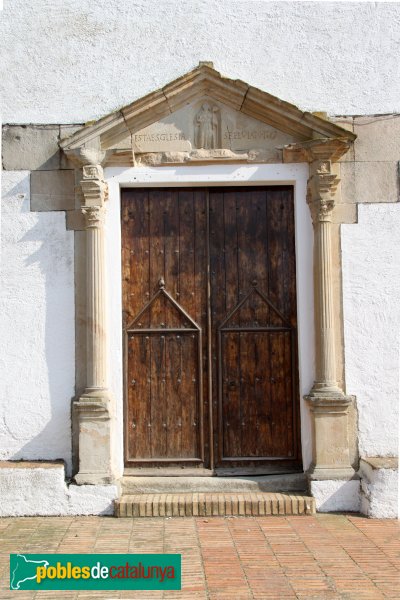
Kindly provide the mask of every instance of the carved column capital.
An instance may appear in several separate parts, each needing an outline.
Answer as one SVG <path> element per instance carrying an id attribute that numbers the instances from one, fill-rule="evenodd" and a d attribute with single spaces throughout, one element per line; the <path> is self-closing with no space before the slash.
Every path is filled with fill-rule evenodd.
<path id="1" fill-rule="evenodd" d="M 88 207 L 102 207 L 108 198 L 108 186 L 104 178 L 103 169 L 100 164 L 95 165 L 84 165 L 82 173 L 83 177 L 80 183 L 83 197 L 82 202 L 83 206 Z"/>
<path id="2" fill-rule="evenodd" d="M 307 201 L 309 205 L 313 222 L 314 223 L 331 221 L 332 214 L 335 204 L 335 196 L 338 185 L 340 181 L 337 175 L 332 172 L 332 162 L 328 159 L 317 159 L 310 162 L 310 175 L 307 186 Z"/>
<path id="3" fill-rule="evenodd" d="M 303 162 L 309 163 L 309 176 L 307 190 L 307 199 L 314 224 L 330 221 L 335 202 L 335 195 L 340 180 L 336 174 L 334 168 L 335 163 L 348 151 L 351 145 L 351 140 L 344 138 L 319 138 L 291 144 L 283 147 L 283 159 L 284 163 Z"/>
<path id="4" fill-rule="evenodd" d="M 101 206 L 84 206 L 81 210 L 84 216 L 85 220 L 85 229 L 94 228 L 98 229 L 103 227 L 105 218 L 105 207 Z"/>
<path id="5" fill-rule="evenodd" d="M 102 149 L 101 148 L 100 138 L 96 138 L 90 141 L 91 145 L 84 145 L 73 148 L 64 147 L 63 149 L 64 153 L 73 164 L 80 168 L 85 165 L 101 165 L 106 160 L 108 152 Z"/>

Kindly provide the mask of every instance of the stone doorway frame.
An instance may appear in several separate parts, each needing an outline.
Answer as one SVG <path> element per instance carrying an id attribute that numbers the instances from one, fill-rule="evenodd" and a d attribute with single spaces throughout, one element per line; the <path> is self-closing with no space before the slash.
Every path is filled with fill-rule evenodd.
<path id="1" fill-rule="evenodd" d="M 137 164 L 133 151 L 118 148 L 118 141 L 169 114 L 194 99 L 207 95 L 259 120 L 305 140 L 284 146 L 281 152 L 282 163 L 308 163 L 307 202 L 310 208 L 314 231 L 314 288 L 316 376 L 314 384 L 305 398 L 310 408 L 313 426 L 312 463 L 308 473 L 310 480 L 348 480 L 356 476 L 351 463 L 348 424 L 348 411 L 353 399 L 345 394 L 336 380 L 337 352 L 334 333 L 343 328 L 335 310 L 333 287 L 335 274 L 332 256 L 332 216 L 337 200 L 339 181 L 338 161 L 350 148 L 356 135 L 320 117 L 306 113 L 242 82 L 225 79 L 207 63 L 202 63 L 199 67 L 160 90 L 89 126 L 83 128 L 59 144 L 65 154 L 77 167 L 76 205 L 83 218 L 86 240 L 86 386 L 83 394 L 73 402 L 73 410 L 79 433 L 79 470 L 75 477 L 78 484 L 101 484 L 113 482 L 117 478 L 112 440 L 115 415 L 115 406 L 107 381 L 107 324 L 105 304 L 106 296 L 105 285 L 104 222 L 108 191 L 103 166 L 131 166 Z M 256 162 L 251 156 L 239 156 L 229 151 L 212 150 L 201 154 L 201 164 Z M 187 157 L 170 156 L 166 153 L 153 153 L 147 160 L 150 165 L 199 163 L 199 154 Z"/>
<path id="2" fill-rule="evenodd" d="M 299 340 L 301 347 L 302 363 L 306 364 L 306 356 L 310 355 L 307 367 L 300 370 L 301 397 L 309 391 L 314 372 L 313 367 L 313 351 L 308 352 L 308 348 L 313 345 L 314 333 L 313 323 L 309 316 L 313 309 L 312 288 L 312 273 L 310 267 L 312 260 L 312 247 L 309 241 L 312 235 L 312 227 L 308 207 L 306 203 L 307 171 L 305 164 L 287 165 L 269 165 L 263 164 L 234 166 L 226 165 L 181 166 L 177 169 L 165 167 L 156 169 L 142 168 L 120 169 L 106 168 L 106 178 L 109 182 L 109 193 L 106 237 L 115 249 L 118 245 L 120 232 L 120 188 L 163 188 L 170 187 L 175 189 L 181 187 L 230 187 L 273 186 L 288 185 L 294 187 L 294 196 L 296 231 L 296 256 L 298 297 L 297 302 Z M 109 288 L 115 291 L 108 298 L 114 309 L 108 313 L 111 321 L 109 344 L 113 363 L 109 371 L 114 372 L 119 362 L 114 358 L 123 341 L 117 338 L 116 328 L 121 329 L 122 321 L 118 312 L 122 312 L 122 299 L 115 290 L 120 284 L 119 266 L 114 251 L 108 262 L 109 276 Z M 304 414 L 304 404 L 301 400 L 299 409 L 303 411 L 301 419 L 309 435 L 310 424 L 308 415 Z M 310 450 L 307 444 L 303 444 L 302 458 L 305 464 L 310 464 Z M 122 413 L 117 391 L 116 403 L 117 415 Z M 130 468 L 124 468 L 124 475 L 132 475 Z M 113 389 L 120 391 L 114 377 Z M 142 476 L 149 475 L 147 470 Z"/>

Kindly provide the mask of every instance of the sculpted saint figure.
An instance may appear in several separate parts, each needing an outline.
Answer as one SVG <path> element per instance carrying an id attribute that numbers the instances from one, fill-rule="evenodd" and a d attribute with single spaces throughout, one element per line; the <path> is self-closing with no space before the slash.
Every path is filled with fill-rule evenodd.
<path id="1" fill-rule="evenodd" d="M 199 111 L 196 116 L 196 142 L 197 148 L 206 149 L 213 149 L 217 147 L 218 135 L 218 114 L 219 110 L 217 106 L 211 107 L 209 103 L 205 102 Z"/>

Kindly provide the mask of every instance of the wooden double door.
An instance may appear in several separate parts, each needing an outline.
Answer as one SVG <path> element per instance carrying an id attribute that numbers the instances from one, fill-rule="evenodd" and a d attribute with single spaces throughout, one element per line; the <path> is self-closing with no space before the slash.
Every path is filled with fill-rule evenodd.
<path id="1" fill-rule="evenodd" d="M 296 287 L 293 188 L 273 187 L 123 189 L 121 201 L 125 406 L 125 466 L 143 473 L 218 474 L 247 474 L 289 472 L 301 469 L 299 425 L 296 319 Z"/>

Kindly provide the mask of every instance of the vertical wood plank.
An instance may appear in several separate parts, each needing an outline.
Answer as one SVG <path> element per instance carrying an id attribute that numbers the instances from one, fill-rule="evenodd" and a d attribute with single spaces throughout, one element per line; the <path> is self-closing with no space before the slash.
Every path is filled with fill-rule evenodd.
<path id="1" fill-rule="evenodd" d="M 257 448 L 259 456 L 267 456 L 271 455 L 272 448 L 271 415 L 272 410 L 271 401 L 271 382 L 270 359 L 269 340 L 270 336 L 267 334 L 259 334 L 257 341 L 257 360 L 255 378 L 255 395 L 257 407 Z"/>
<path id="2" fill-rule="evenodd" d="M 129 419 L 127 424 L 128 430 L 129 447 L 130 457 L 139 457 L 151 455 L 151 442 L 150 433 L 148 425 L 151 421 L 151 405 L 149 371 L 150 343 L 148 336 L 137 335 L 131 337 L 128 344 L 129 350 L 129 356 L 128 367 L 129 371 L 128 384 L 128 409 Z"/>
<path id="3" fill-rule="evenodd" d="M 179 458 L 181 454 L 182 409 L 181 398 L 181 380 L 184 374 L 180 372 L 181 354 L 181 336 L 176 333 L 170 333 L 168 337 L 166 363 L 166 390 L 165 397 L 158 400 L 167 404 L 167 413 L 166 417 L 167 429 L 168 448 L 167 455 L 172 458 Z"/>
<path id="4" fill-rule="evenodd" d="M 224 248 L 225 248 L 224 239 L 225 234 L 224 227 L 224 194 L 218 190 L 211 190 L 209 196 L 209 218 L 210 222 L 209 239 L 210 256 L 211 318 L 211 330 L 208 334 L 212 336 L 211 345 L 213 384 L 212 397 L 213 427 L 214 452 L 217 463 L 223 452 L 222 444 L 223 410 L 222 401 L 219 397 L 219 371 L 222 367 L 218 353 L 218 329 L 224 317 L 225 311 L 225 274 L 226 270 Z"/>
<path id="5" fill-rule="evenodd" d="M 202 372 L 202 396 L 198 398 L 198 404 L 196 418 L 196 444 L 199 454 L 203 453 L 206 465 L 211 467 L 212 451 L 212 443 L 210 430 L 212 426 L 212 401 L 208 390 L 212 384 L 211 362 L 209 358 L 209 348 L 210 336 L 208 331 L 209 305 L 209 299 L 208 295 L 209 287 L 208 240 L 208 210 L 207 193 L 206 189 L 193 189 L 194 221 L 192 234 L 194 239 L 194 265 L 195 319 L 201 330 L 201 343 L 200 354 L 197 358 Z"/>
<path id="6" fill-rule="evenodd" d="M 224 359 L 222 363 L 222 400 L 223 457 L 240 457 L 242 454 L 241 437 L 240 404 L 240 384 L 239 353 L 240 349 L 239 342 L 239 335 L 236 333 L 222 333 L 222 355 Z"/>
<path id="7" fill-rule="evenodd" d="M 271 371 L 272 375 L 271 379 L 272 425 L 273 447 L 273 456 L 284 456 L 287 450 L 286 421 L 285 375 L 284 360 L 284 333 L 275 333 L 270 335 L 271 359 Z"/>
<path id="8" fill-rule="evenodd" d="M 168 454 L 168 433 L 165 427 L 166 417 L 168 413 L 168 406 L 162 399 L 168 399 L 167 373 L 166 340 L 166 335 L 156 335 L 150 334 L 151 361 L 150 366 L 151 408 L 151 419 L 148 425 L 151 446 L 150 457 L 166 457 Z"/>

